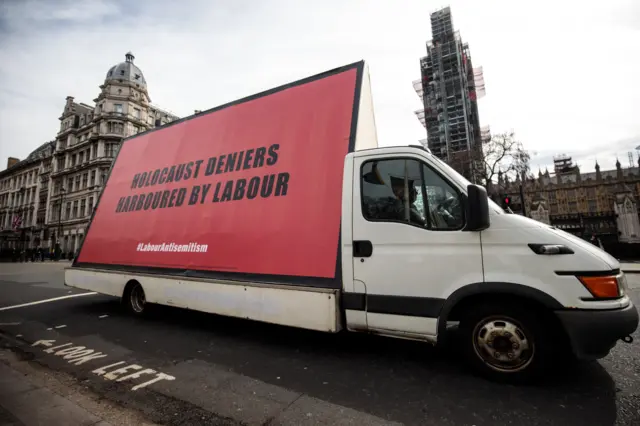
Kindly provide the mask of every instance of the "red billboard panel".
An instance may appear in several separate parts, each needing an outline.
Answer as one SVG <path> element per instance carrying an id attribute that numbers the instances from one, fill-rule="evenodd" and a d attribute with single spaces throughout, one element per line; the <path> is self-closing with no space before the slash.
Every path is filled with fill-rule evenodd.
<path id="1" fill-rule="evenodd" d="M 340 231 L 343 161 L 353 140 L 352 125 L 358 80 L 358 67 L 347 67 L 341 71 L 250 98 L 125 141 L 114 164 L 75 265 L 102 265 L 323 278 L 335 278 Z"/>

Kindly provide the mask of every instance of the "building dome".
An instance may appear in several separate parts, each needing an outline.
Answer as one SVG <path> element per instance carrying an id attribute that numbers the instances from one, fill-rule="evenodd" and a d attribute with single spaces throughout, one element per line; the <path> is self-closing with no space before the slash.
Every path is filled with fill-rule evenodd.
<path id="1" fill-rule="evenodd" d="M 129 51 L 125 56 L 125 62 L 122 62 L 110 68 L 106 76 L 105 82 L 113 80 L 127 80 L 134 83 L 146 86 L 146 81 L 141 71 L 134 63 L 135 56 Z"/>

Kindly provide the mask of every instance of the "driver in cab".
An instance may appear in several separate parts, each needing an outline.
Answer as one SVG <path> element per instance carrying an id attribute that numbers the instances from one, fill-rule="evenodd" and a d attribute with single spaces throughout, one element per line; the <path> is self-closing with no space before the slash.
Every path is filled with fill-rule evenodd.
<path id="1" fill-rule="evenodd" d="M 404 179 L 391 177 L 391 184 L 393 193 L 396 198 L 396 202 L 394 206 L 394 212 L 398 215 L 396 219 L 402 221 L 407 221 L 425 227 L 427 224 L 418 211 L 414 204 L 417 198 L 417 190 L 412 180 L 409 179 L 407 191 L 405 191 L 405 183 Z M 406 196 L 404 195 L 408 195 L 408 201 Z"/>

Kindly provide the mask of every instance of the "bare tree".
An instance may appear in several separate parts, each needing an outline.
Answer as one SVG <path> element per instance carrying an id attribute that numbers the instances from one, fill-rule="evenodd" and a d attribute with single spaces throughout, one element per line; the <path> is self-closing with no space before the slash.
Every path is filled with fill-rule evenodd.
<path id="1" fill-rule="evenodd" d="M 482 144 L 482 152 L 477 152 L 476 169 L 476 174 L 478 177 L 478 183 L 483 184 L 489 191 L 493 182 L 495 182 L 500 171 L 507 176 L 515 177 L 516 174 L 522 178 L 530 175 L 530 155 L 524 148 L 522 143 L 515 138 L 515 133 L 512 131 L 493 135 Z"/>

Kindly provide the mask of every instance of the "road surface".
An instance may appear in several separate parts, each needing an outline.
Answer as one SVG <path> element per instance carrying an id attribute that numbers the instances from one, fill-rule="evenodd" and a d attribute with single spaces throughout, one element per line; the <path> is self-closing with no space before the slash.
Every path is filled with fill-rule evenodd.
<path id="1" fill-rule="evenodd" d="M 203 314 L 170 308 L 157 308 L 149 318 L 137 319 L 123 313 L 117 299 L 93 294 L 77 296 L 80 292 L 64 287 L 62 264 L 0 264 L 0 330 L 3 344 L 51 370 L 68 373 L 104 397 L 144 412 L 153 420 L 170 424 L 215 424 L 222 419 L 235 419 L 250 424 L 351 424 L 462 425 L 640 425 L 640 336 L 631 344 L 619 344 L 610 356 L 599 362 L 583 364 L 539 387 L 515 387 L 493 384 L 468 374 L 452 356 L 419 343 L 355 334 L 331 335 Z M 634 303 L 640 306 L 640 274 L 628 274 Z"/>

